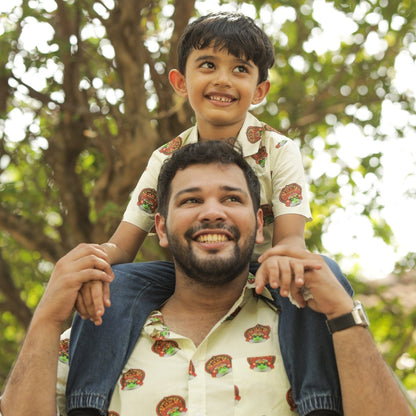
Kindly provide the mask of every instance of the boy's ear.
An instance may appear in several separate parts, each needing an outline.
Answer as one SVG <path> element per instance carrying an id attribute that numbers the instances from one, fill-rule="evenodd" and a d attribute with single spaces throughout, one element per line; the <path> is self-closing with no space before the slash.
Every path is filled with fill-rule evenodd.
<path id="1" fill-rule="evenodd" d="M 164 248 L 168 248 L 168 241 L 167 237 L 165 219 L 160 213 L 156 213 L 155 216 L 155 225 L 156 231 L 158 235 L 159 241 L 159 245 Z"/>
<path id="2" fill-rule="evenodd" d="M 187 92 L 185 76 L 178 70 L 176 69 L 172 69 L 169 73 L 169 80 L 171 85 L 177 94 L 181 96 L 186 98 L 187 96 Z"/>
<path id="3" fill-rule="evenodd" d="M 271 85 L 269 80 L 266 80 L 257 85 L 255 93 L 253 97 L 252 104 L 257 104 L 261 103 L 268 93 L 270 89 L 270 85 Z"/>

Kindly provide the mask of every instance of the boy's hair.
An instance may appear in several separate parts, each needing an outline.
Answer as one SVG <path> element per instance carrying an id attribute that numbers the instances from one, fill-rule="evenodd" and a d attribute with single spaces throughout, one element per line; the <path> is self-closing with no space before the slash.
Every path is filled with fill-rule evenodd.
<path id="1" fill-rule="evenodd" d="M 195 164 L 208 164 L 237 165 L 243 171 L 249 190 L 255 213 L 260 208 L 260 183 L 255 173 L 243 157 L 241 153 L 234 149 L 232 145 L 222 141 L 208 141 L 206 142 L 199 142 L 187 145 L 176 151 L 171 158 L 165 160 L 161 168 L 158 179 L 157 195 L 158 201 L 158 210 L 160 214 L 166 218 L 168 213 L 168 208 L 171 191 L 170 185 L 177 172 Z"/>
<path id="2" fill-rule="evenodd" d="M 189 24 L 186 28 L 179 41 L 178 48 L 178 68 L 181 73 L 185 75 L 186 62 L 189 55 L 193 49 L 203 49 L 211 46 L 215 49 L 222 50 L 226 50 L 231 54 L 239 58 L 245 59 L 249 61 L 253 61 L 259 70 L 259 78 L 258 83 L 265 81 L 268 76 L 268 69 L 272 67 L 274 63 L 274 50 L 270 40 L 264 32 L 255 24 L 254 20 L 240 13 L 220 12 L 206 15 L 201 17 Z"/>

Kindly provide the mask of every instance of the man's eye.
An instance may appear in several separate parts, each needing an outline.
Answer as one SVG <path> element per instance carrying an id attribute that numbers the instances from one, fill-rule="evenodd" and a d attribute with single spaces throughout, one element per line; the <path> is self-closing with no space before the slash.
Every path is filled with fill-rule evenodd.
<path id="1" fill-rule="evenodd" d="M 188 198 L 181 201 L 180 205 L 182 205 L 193 204 L 198 203 L 198 199 L 196 198 Z"/>
<path id="2" fill-rule="evenodd" d="M 229 202 L 241 202 L 241 198 L 237 196 L 230 196 L 225 199 Z"/>
<path id="3" fill-rule="evenodd" d="M 215 67 L 213 63 L 208 61 L 203 62 L 200 66 L 201 68 L 214 69 Z"/>

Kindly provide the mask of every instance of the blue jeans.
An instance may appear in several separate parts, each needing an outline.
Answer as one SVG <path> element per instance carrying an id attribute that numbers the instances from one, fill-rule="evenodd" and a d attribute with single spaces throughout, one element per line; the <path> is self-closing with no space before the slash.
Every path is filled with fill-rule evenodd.
<path id="1" fill-rule="evenodd" d="M 111 285 L 112 306 L 106 310 L 102 325 L 98 327 L 88 320 L 83 320 L 76 314 L 72 327 L 69 352 L 70 367 L 66 391 L 67 401 L 67 411 L 79 408 L 96 408 L 105 416 L 111 396 L 119 376 L 137 341 L 148 315 L 173 294 L 175 283 L 173 262 L 164 261 L 122 264 L 113 267 L 115 279 Z M 332 339 L 327 329 L 324 315 L 315 312 L 308 308 L 299 309 L 292 305 L 287 298 L 280 297 L 279 291 L 269 288 L 280 311 L 278 330 L 281 351 L 289 381 L 292 387 L 293 395 L 299 414 L 303 416 L 315 410 L 322 409 L 332 410 L 342 414 L 342 401 Z M 352 288 L 335 262 L 330 259 L 324 258 L 328 265 L 347 291 L 352 297 Z M 254 275 L 259 265 L 251 263 L 250 270 Z"/>

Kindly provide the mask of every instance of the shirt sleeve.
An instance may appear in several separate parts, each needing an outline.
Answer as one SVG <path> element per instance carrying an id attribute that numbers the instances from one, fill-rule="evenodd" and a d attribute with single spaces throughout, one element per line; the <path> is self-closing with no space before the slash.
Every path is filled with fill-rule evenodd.
<path id="1" fill-rule="evenodd" d="M 152 155 L 145 170 L 139 180 L 135 188 L 132 193 L 129 203 L 124 213 L 123 220 L 137 226 L 138 227 L 147 232 L 152 231 L 154 224 L 154 215 L 157 209 L 157 182 L 159 173 L 163 162 L 167 157 L 158 150 L 156 150 Z"/>
<path id="2" fill-rule="evenodd" d="M 270 157 L 273 192 L 272 200 L 274 217 L 285 214 L 296 214 L 303 215 L 309 222 L 311 219 L 311 213 L 309 204 L 308 191 L 303 165 L 302 157 L 299 148 L 294 141 L 283 136 L 278 135 L 274 140 L 274 144 L 270 151 Z"/>

